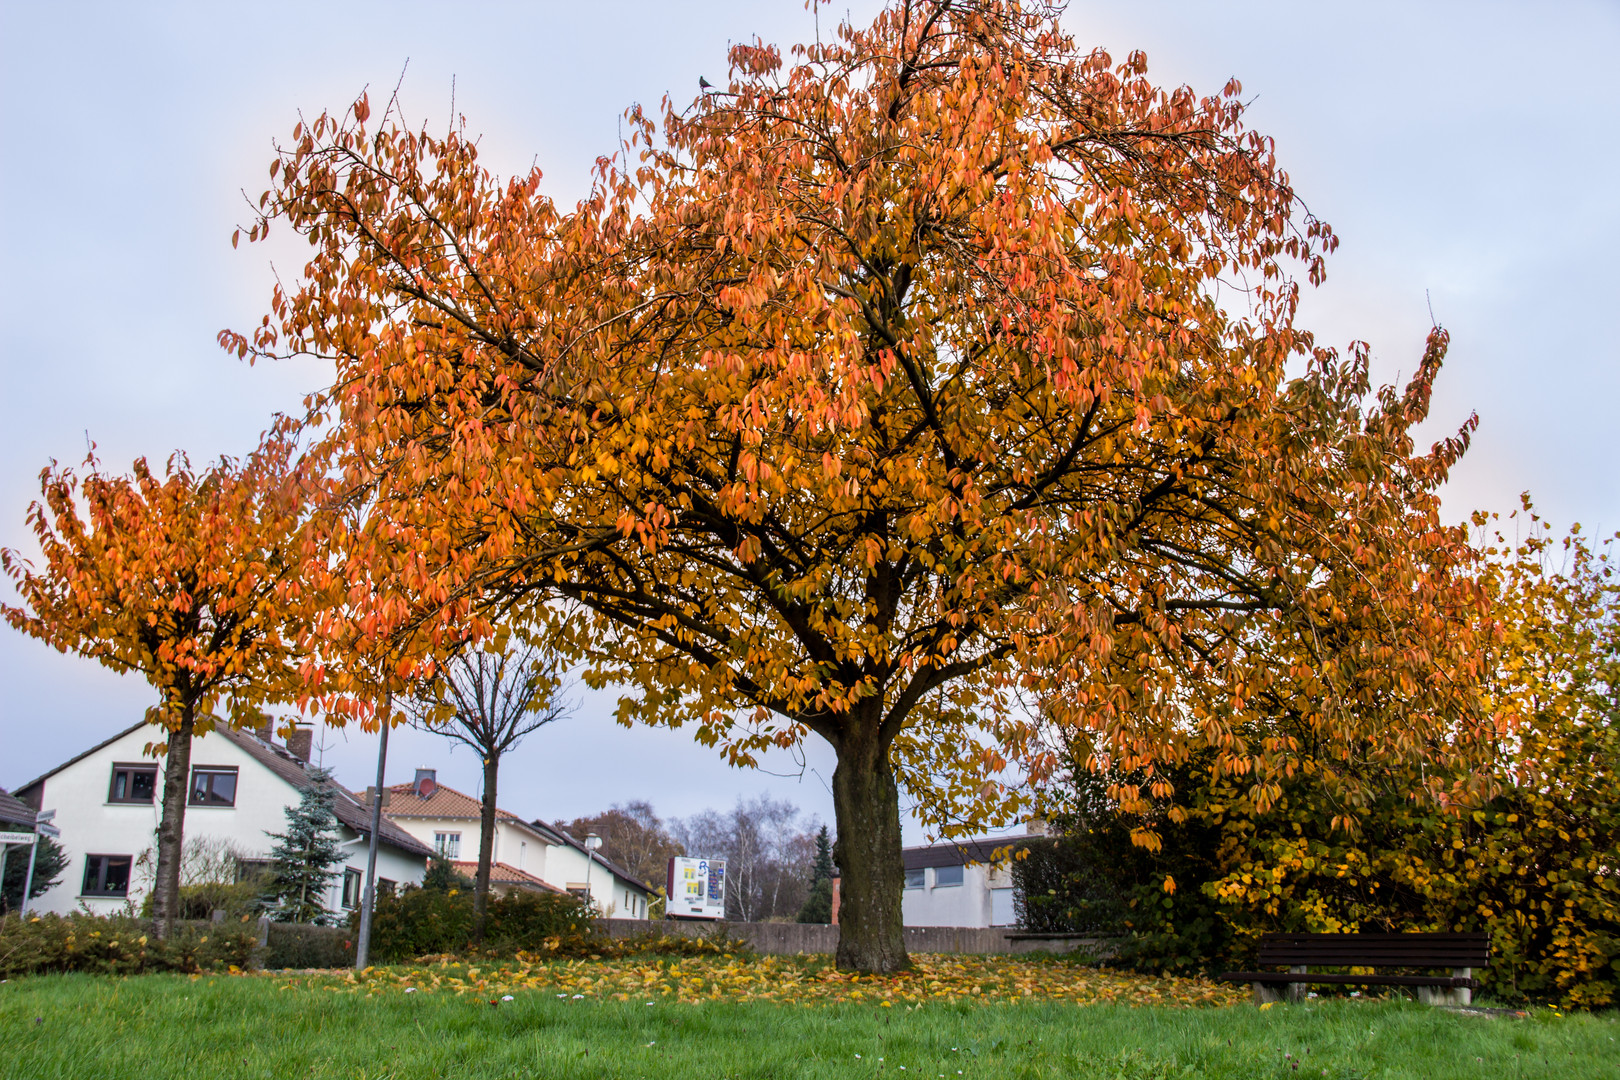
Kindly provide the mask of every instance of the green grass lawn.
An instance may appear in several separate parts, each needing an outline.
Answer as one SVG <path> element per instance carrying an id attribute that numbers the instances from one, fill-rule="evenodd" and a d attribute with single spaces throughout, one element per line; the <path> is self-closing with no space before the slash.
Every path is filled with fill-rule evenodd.
<path id="1" fill-rule="evenodd" d="M 17 1078 L 328 1077 L 362 1080 L 594 1077 L 700 1080 L 808 1077 L 998 1080 L 1043 1077 L 1167 1080 L 1173 1077 L 1455 1077 L 1473 1080 L 1520 1077 L 1620 1077 L 1620 1021 L 1611 1016 L 1557 1016 L 1545 1007 L 1522 1019 L 1467 1015 L 1403 1003 L 1341 1000 L 1277 1007 L 1173 1008 L 1040 1001 L 928 1003 L 898 1008 L 852 1003 L 806 1006 L 763 1001 L 601 1000 L 518 988 L 509 1001 L 466 993 L 403 992 L 346 993 L 334 980 L 293 983 L 284 978 L 156 975 L 135 977 L 41 976 L 0 983 L 0 1075 Z"/>

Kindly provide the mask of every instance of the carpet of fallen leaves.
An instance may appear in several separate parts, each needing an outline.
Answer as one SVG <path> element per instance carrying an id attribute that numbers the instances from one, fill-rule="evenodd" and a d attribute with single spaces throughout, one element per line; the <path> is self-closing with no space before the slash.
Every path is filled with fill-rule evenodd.
<path id="1" fill-rule="evenodd" d="M 1249 999 L 1248 988 L 1191 978 L 1155 977 L 1045 960 L 945 955 L 912 955 L 913 970 L 894 976 L 859 975 L 836 970 L 824 960 L 782 956 L 620 959 L 558 961 L 520 954 L 515 961 L 469 964 L 446 957 L 402 967 L 375 968 L 359 973 L 306 973 L 287 980 L 286 985 L 368 994 L 433 992 L 472 995 L 494 1001 L 519 992 L 551 993 L 568 1000 L 604 1000 L 698 1004 L 720 1001 L 762 1001 L 799 1004 L 857 1003 L 883 1007 L 912 1007 L 929 1002 L 976 1002 L 988 1004 L 1027 1001 L 1196 1007 L 1234 1005 Z"/>

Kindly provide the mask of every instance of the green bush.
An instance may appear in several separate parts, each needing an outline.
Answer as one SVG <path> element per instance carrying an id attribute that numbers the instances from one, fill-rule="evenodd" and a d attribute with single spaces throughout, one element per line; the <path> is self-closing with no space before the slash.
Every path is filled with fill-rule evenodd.
<path id="1" fill-rule="evenodd" d="M 256 916 L 264 910 L 264 880 L 260 875 L 237 882 L 206 882 L 180 886 L 176 918 L 183 920 L 209 921 L 216 910 L 223 910 L 229 920 L 238 920 L 245 916 Z M 143 900 L 140 912 L 142 917 L 151 918 L 153 909 L 153 898 L 150 891 Z"/>
<path id="2" fill-rule="evenodd" d="M 1204 888 L 1218 875 L 1222 834 L 1219 822 L 1195 813 L 1176 828 L 1160 828 L 1161 844 L 1154 851 L 1133 842 L 1132 829 L 1155 822 L 1119 815 L 1106 798 L 1106 780 L 1076 769 L 1070 794 L 1071 811 L 1052 817 L 1060 836 L 1028 845 L 1028 855 L 1013 862 L 1014 898 L 1020 927 L 1031 931 L 1123 936 L 1110 951 L 1110 965 L 1137 970 L 1183 974 L 1223 969 L 1245 956 L 1252 943 L 1235 935 L 1216 898 Z M 1179 791 L 1196 787 L 1196 765 L 1168 771 Z"/>
<path id="3" fill-rule="evenodd" d="M 355 958 L 353 934 L 347 927 L 334 927 L 293 923 L 270 923 L 267 944 L 261 963 L 266 969 L 347 968 L 353 965 Z"/>
<path id="4" fill-rule="evenodd" d="M 126 916 L 110 917 L 76 913 L 65 916 L 51 915 L 0 918 L 0 977 L 9 978 L 28 974 L 70 972 L 125 975 L 167 971 L 198 972 L 250 967 L 256 945 L 256 929 L 242 924 L 177 924 L 170 938 L 157 939 L 148 921 Z"/>
<path id="5" fill-rule="evenodd" d="M 369 956 L 378 963 L 405 961 L 423 955 L 466 952 L 470 949 L 473 920 L 473 894 L 467 890 L 407 887 L 396 895 L 379 895 L 373 917 Z M 511 954 L 520 951 L 578 954 L 594 951 L 598 938 L 594 913 L 586 902 L 570 895 L 516 891 L 506 896 L 490 898 L 483 952 Z M 350 919 L 351 930 L 358 927 L 358 911 Z"/>

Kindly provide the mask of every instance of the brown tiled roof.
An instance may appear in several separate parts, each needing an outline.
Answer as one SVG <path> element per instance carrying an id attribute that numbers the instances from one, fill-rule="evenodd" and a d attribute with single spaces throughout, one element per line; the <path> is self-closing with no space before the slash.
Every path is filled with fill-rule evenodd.
<path id="1" fill-rule="evenodd" d="M 36 823 L 36 812 L 20 800 L 0 788 L 0 823 L 23 825 L 33 830 Z"/>
<path id="2" fill-rule="evenodd" d="M 417 795 L 413 783 L 389 785 L 390 798 L 386 804 L 386 812 L 394 818 L 434 818 L 468 820 L 480 820 L 482 813 L 481 801 L 437 782 L 433 793 L 425 799 Z M 532 832 L 537 831 L 530 823 L 507 811 L 497 808 L 497 819 L 522 826 Z"/>
<path id="3" fill-rule="evenodd" d="M 565 892 L 527 872 L 500 862 L 493 862 L 491 868 L 491 884 L 498 886 L 513 886 L 561 894 Z M 476 877 L 477 861 L 454 861 L 453 865 L 457 871 L 469 877 Z"/>

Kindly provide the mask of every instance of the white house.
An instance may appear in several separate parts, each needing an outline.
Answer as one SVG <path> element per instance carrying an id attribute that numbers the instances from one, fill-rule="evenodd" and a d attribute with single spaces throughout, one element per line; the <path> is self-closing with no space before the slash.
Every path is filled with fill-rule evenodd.
<path id="1" fill-rule="evenodd" d="M 69 864 L 58 884 L 29 905 L 31 911 L 64 913 L 81 908 L 105 914 L 140 904 L 150 886 L 151 872 L 141 855 L 155 848 L 155 832 L 161 813 L 162 765 L 144 751 L 158 733 L 142 721 L 17 789 L 16 796 L 35 810 L 53 809 Z M 286 830 L 285 808 L 297 804 L 303 792 L 317 782 L 309 772 L 310 732 L 300 729 L 286 745 L 274 744 L 267 729 L 257 732 L 220 729 L 193 740 L 184 833 L 188 841 L 202 836 L 227 841 L 249 860 L 266 858 L 273 843 L 266 834 Z M 345 860 L 324 905 L 338 914 L 359 904 L 370 832 L 370 810 L 339 785 L 325 780 L 332 789 Z M 385 817 L 381 825 L 377 872 L 380 886 L 421 882 L 431 850 Z"/>
<path id="2" fill-rule="evenodd" d="M 646 918 L 652 890 L 634 876 L 564 832 L 538 821 L 526 822 L 510 812 L 497 810 L 492 856 L 492 888 L 532 887 L 521 878 L 532 878 L 543 887 L 590 898 L 604 916 L 620 918 Z M 388 816 L 408 833 L 456 864 L 458 870 L 470 876 L 475 872 L 481 837 L 481 801 L 436 782 L 436 770 L 418 769 L 414 782 L 390 787 L 385 806 Z"/>
<path id="3" fill-rule="evenodd" d="M 903 853 L 905 876 L 901 910 L 905 926 L 1002 927 L 1015 925 L 1014 888 L 1009 867 L 1012 852 L 1031 835 L 1039 834 L 1033 833 L 904 848 Z"/>

